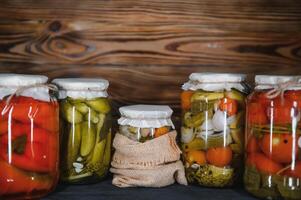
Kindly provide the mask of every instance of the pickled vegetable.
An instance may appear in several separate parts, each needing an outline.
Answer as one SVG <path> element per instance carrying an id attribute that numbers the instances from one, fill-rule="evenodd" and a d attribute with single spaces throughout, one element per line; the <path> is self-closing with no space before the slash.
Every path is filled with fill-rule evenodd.
<path id="1" fill-rule="evenodd" d="M 298 107 L 298 97 L 301 93 L 288 90 L 284 92 L 283 96 L 280 95 L 272 98 L 268 98 L 265 91 L 256 90 L 247 100 L 247 120 L 246 155 L 246 167 L 244 175 L 245 188 L 256 197 L 268 199 L 279 199 L 296 200 L 301 198 L 301 150 L 300 107 Z"/>
<path id="2" fill-rule="evenodd" d="M 142 142 L 144 142 L 154 138 L 159 137 L 171 131 L 173 129 L 169 126 L 165 126 L 158 128 L 140 128 L 127 125 L 120 125 L 120 134 L 124 135 L 131 139 L 132 140 Z"/>
<path id="3" fill-rule="evenodd" d="M 192 106 L 186 106 L 183 110 L 183 121 L 181 129 L 181 135 L 182 149 L 185 153 L 184 156 L 187 178 L 190 183 L 197 183 L 204 186 L 215 187 L 223 187 L 230 186 L 235 183 L 236 179 L 241 176 L 242 170 L 241 170 L 243 161 L 244 127 L 245 106 L 244 102 L 246 94 L 235 89 L 230 89 L 232 90 L 212 92 L 200 90 L 184 92 L 191 95 L 185 95 L 185 105 L 190 102 Z M 189 102 L 186 98 L 190 97 Z"/>
<path id="4" fill-rule="evenodd" d="M 9 101 L 5 98 L 0 101 L 0 112 L 1 110 L 0 124 L 0 199 L 25 199 L 40 198 L 53 190 L 57 182 L 58 177 L 59 143 L 59 125 L 58 121 L 59 117 L 59 112 L 58 103 L 55 101 L 46 102 L 29 97 L 19 96 L 14 96 Z"/>
<path id="5" fill-rule="evenodd" d="M 111 151 L 111 135 L 110 114 L 109 112 L 111 108 L 106 98 L 98 98 L 90 100 L 80 99 L 73 99 L 69 97 L 60 102 L 62 108 L 61 112 L 63 123 L 61 130 L 62 132 L 62 145 L 61 156 L 62 160 L 61 163 L 62 173 L 61 177 L 63 181 L 74 183 L 94 182 L 101 179 L 106 175 L 109 168 Z"/>

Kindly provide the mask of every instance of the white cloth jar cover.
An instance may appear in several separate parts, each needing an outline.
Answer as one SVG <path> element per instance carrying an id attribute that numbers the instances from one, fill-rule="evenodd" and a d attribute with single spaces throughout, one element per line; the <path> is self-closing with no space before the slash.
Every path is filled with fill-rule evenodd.
<path id="1" fill-rule="evenodd" d="M 183 84 L 182 89 L 185 90 L 193 90 L 193 91 L 201 89 L 207 91 L 231 90 L 231 88 L 234 88 L 240 91 L 244 91 L 245 86 L 241 83 L 245 81 L 246 75 L 242 74 L 238 74 L 218 73 L 192 73 L 189 77 L 189 81 Z"/>
<path id="2" fill-rule="evenodd" d="M 144 128 L 159 128 L 165 126 L 171 126 L 174 130 L 174 125 L 171 119 L 171 116 L 173 112 L 171 108 L 169 106 L 159 105 L 132 105 L 130 106 L 125 106 L 120 108 L 119 110 L 121 114 L 121 118 L 118 120 L 118 124 L 121 125 L 127 125 L 135 127 Z"/>
<path id="3" fill-rule="evenodd" d="M 47 86 L 48 77 L 41 75 L 34 75 L 16 74 L 12 74 L 8 73 L 10 74 L 0 74 L 0 99 L 2 99 L 7 96 L 16 93 L 16 91 L 20 90 L 20 91 L 19 95 L 32 98 L 43 101 L 50 101 L 49 89 Z"/>
<path id="4" fill-rule="evenodd" d="M 301 76 L 290 76 L 272 75 L 256 75 L 255 78 L 255 82 L 256 86 L 255 89 L 263 90 L 264 89 L 269 89 L 278 88 L 280 84 L 285 84 L 289 83 L 286 87 L 285 89 L 288 90 L 300 90 L 301 88 Z"/>
<path id="5" fill-rule="evenodd" d="M 104 97 L 104 98 L 108 97 L 107 89 L 109 85 L 109 81 L 101 78 L 59 78 L 53 80 L 52 83 L 56 84 L 59 88 L 60 89 L 59 94 L 59 99 L 63 99 L 67 97 L 70 97 L 75 99 L 80 98 L 87 99 L 91 99 L 100 97 Z"/>

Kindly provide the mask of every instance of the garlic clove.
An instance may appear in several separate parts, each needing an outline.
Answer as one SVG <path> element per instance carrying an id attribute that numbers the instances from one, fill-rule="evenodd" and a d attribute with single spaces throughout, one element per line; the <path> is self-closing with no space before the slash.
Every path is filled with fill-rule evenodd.
<path id="1" fill-rule="evenodd" d="M 83 169 L 82 168 L 84 167 L 83 164 L 75 162 L 73 164 L 74 169 L 75 168 Z"/>
<path id="2" fill-rule="evenodd" d="M 191 142 L 194 138 L 195 137 L 195 133 L 193 129 L 194 128 L 191 128 L 181 127 L 181 142 L 186 143 L 187 143 Z"/>
<path id="3" fill-rule="evenodd" d="M 218 132 L 224 130 L 225 127 L 227 127 L 227 113 L 225 112 L 220 111 L 222 110 L 217 110 L 213 116 L 212 121 L 212 123 L 214 130 Z"/>

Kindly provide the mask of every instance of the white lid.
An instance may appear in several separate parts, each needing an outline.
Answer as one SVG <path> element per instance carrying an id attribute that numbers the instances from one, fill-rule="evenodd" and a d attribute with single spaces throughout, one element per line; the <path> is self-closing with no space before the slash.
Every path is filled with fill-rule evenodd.
<path id="1" fill-rule="evenodd" d="M 27 86 L 39 84 L 43 84 L 47 83 L 48 79 L 48 77 L 41 75 L 36 75 L 18 74 L 14 74 L 8 73 L 10 74 L 0 74 L 0 84 L 1 86 L 16 87 Z"/>
<path id="2" fill-rule="evenodd" d="M 193 81 L 197 81 L 201 83 L 217 83 L 232 82 L 239 83 L 245 80 L 246 76 L 245 74 L 239 74 L 221 73 L 192 73 L 189 77 L 189 79 Z"/>
<path id="3" fill-rule="evenodd" d="M 22 90 L 20 94 L 18 95 L 29 97 L 31 97 L 38 100 L 46 101 L 50 101 L 49 90 L 47 86 L 45 85 L 48 81 L 48 77 L 41 75 L 36 75 L 18 74 L 6 73 L 8 74 L 3 73 L 5 74 L 0 74 L 0 99 L 2 99 L 6 96 L 13 94 L 19 89 L 23 87 L 26 87 L 26 89 Z"/>
<path id="4" fill-rule="evenodd" d="M 185 90 L 196 90 L 200 89 L 208 91 L 226 90 L 230 90 L 233 88 L 243 91 L 245 87 L 240 83 L 246 80 L 246 75 L 244 74 L 240 74 L 220 73 L 192 73 L 189 77 L 189 81 L 183 84 L 182 89 Z"/>
<path id="5" fill-rule="evenodd" d="M 256 75 L 255 78 L 256 89 L 269 89 L 273 88 L 278 87 L 279 84 L 283 84 L 288 82 L 292 82 L 292 85 L 287 88 L 288 89 L 301 89 L 300 84 L 298 87 L 299 79 L 300 81 L 300 76 L 292 76 L 274 75 Z"/>
<path id="6" fill-rule="evenodd" d="M 171 116 L 173 112 L 171 108 L 169 106 L 161 105 L 133 105 L 129 106 L 125 106 L 120 108 L 119 110 L 121 114 L 121 118 L 117 121 L 121 125 L 129 125 L 134 127 L 147 128 L 157 128 L 165 126 L 172 126 L 174 129 L 174 126 L 171 120 Z"/>
<path id="7" fill-rule="evenodd" d="M 60 88 L 59 97 L 61 99 L 63 99 L 67 97 L 67 96 L 73 98 L 83 98 L 90 99 L 100 97 L 106 97 L 108 96 L 107 91 L 109 84 L 108 80 L 107 80 L 100 78 L 60 78 L 52 80 L 54 81 L 51 82 L 55 84 Z"/>

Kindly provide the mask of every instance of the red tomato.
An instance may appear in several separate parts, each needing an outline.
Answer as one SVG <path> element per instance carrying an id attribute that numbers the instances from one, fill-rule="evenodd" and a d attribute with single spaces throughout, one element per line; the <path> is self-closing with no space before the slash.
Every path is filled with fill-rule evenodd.
<path id="1" fill-rule="evenodd" d="M 222 99 L 221 100 L 219 107 L 221 109 L 219 110 L 226 111 L 229 116 L 235 115 L 237 112 L 238 108 L 238 104 L 236 100 L 232 99 L 227 97 L 226 99 L 226 97 Z"/>
<path id="2" fill-rule="evenodd" d="M 293 141 L 293 138 L 291 134 L 273 134 L 271 138 L 271 134 L 266 134 L 262 139 L 260 143 L 260 146 L 265 155 L 275 161 L 281 163 L 291 163 L 292 159 L 292 157 L 297 155 L 298 151 L 298 147 L 297 144 L 298 138 L 296 138 L 296 141 Z M 295 142 L 295 150 L 293 150 L 293 142 Z"/>
<path id="3" fill-rule="evenodd" d="M 214 148 L 209 148 L 206 153 L 206 158 L 209 163 L 215 166 L 220 167 L 224 167 L 230 164 L 232 160 L 232 153 L 233 153 L 231 148 L 229 147 L 218 147 Z"/>
<path id="4" fill-rule="evenodd" d="M 268 109 L 267 111 L 269 120 L 271 120 L 272 119 L 274 124 L 288 124 L 292 123 L 291 111 L 293 107 L 292 101 L 285 99 L 281 100 L 280 98 L 273 100 L 273 106 L 271 105 Z"/>
<path id="5" fill-rule="evenodd" d="M 257 139 L 253 136 L 251 136 L 248 141 L 247 146 L 247 152 L 250 153 L 260 152 L 259 141 L 257 141 Z"/>
<path id="6" fill-rule="evenodd" d="M 286 91 L 284 95 L 286 99 L 287 98 L 290 99 L 292 101 L 293 101 L 297 102 L 297 106 L 300 110 L 301 106 L 301 91 L 295 90 L 289 90 L 291 91 Z"/>
<path id="7" fill-rule="evenodd" d="M 271 174 L 275 174 L 280 171 L 283 167 L 282 165 L 266 157 L 264 154 L 260 153 L 251 153 L 250 155 L 249 153 L 247 160 L 247 164 L 251 165 L 256 166 L 257 170 L 258 170 L 261 172 Z"/>
<path id="8" fill-rule="evenodd" d="M 47 178 L 47 176 L 42 176 L 40 177 L 36 174 L 30 174 L 22 172 L 24 171 L 19 170 L 13 166 L 1 160 L 0 161 L 0 168 L 1 172 L 0 177 L 0 196 L 3 195 L 15 194 L 22 193 L 30 193 L 34 191 L 35 189 L 36 191 L 43 190 L 50 190 L 53 183 L 51 179 Z"/>
<path id="9" fill-rule="evenodd" d="M 296 162 L 295 166 L 285 171 L 284 171 L 283 175 L 285 175 L 291 177 L 300 178 L 301 180 L 301 161 L 297 161 L 299 162 Z"/>
<path id="10" fill-rule="evenodd" d="M 251 102 L 247 104 L 247 120 L 249 124 L 264 124 L 268 123 L 267 113 L 266 112 L 266 108 L 263 104 L 256 102 Z"/>

